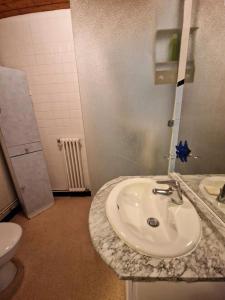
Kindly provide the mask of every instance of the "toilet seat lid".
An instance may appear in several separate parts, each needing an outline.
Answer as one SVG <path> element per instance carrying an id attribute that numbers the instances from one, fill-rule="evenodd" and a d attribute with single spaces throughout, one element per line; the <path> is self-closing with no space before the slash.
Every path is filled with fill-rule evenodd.
<path id="1" fill-rule="evenodd" d="M 0 222 L 0 257 L 4 255 L 12 249 L 19 241 L 21 237 L 22 233 L 22 227 L 17 224 L 10 222 Z"/>

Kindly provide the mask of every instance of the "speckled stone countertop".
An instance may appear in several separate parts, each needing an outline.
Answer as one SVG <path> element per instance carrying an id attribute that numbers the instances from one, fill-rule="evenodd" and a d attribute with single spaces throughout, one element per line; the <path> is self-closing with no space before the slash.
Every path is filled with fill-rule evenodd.
<path id="1" fill-rule="evenodd" d="M 219 177 L 220 176 L 224 177 L 224 174 L 216 174 L 210 175 L 212 174 L 206 175 L 184 175 L 178 174 L 181 179 L 182 180 L 203 200 L 221 219 L 225 224 L 225 213 L 219 207 L 220 203 L 219 203 L 216 201 L 212 202 L 205 198 L 203 194 L 201 192 L 199 188 L 199 185 L 202 180 L 208 177 L 215 176 Z M 223 205 L 225 205 L 225 204 L 221 204 Z"/>
<path id="2" fill-rule="evenodd" d="M 197 248 L 193 252 L 186 256 L 178 258 L 174 258 L 160 259 L 147 256 L 140 254 L 126 245 L 115 233 L 107 219 L 105 211 L 105 202 L 108 195 L 115 185 L 130 177 L 120 177 L 105 184 L 98 192 L 94 198 L 91 207 L 89 215 L 89 230 L 92 241 L 95 248 L 107 265 L 109 265 L 116 273 L 120 279 L 139 281 L 151 281 L 162 280 L 167 281 L 171 280 L 178 281 L 225 281 L 225 226 L 213 215 L 208 210 L 192 193 L 182 180 L 181 185 L 182 189 L 195 206 L 202 220 L 202 237 Z M 158 179 L 163 177 L 151 177 Z"/>

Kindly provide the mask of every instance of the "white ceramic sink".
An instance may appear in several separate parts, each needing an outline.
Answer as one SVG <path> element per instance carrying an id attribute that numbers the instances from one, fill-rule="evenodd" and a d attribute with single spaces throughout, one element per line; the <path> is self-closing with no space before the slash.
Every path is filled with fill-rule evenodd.
<path id="1" fill-rule="evenodd" d="M 199 188 L 204 197 L 209 201 L 225 212 L 225 203 L 221 203 L 216 200 L 216 199 L 220 192 L 220 190 L 223 186 L 225 183 L 225 176 L 210 176 L 205 178 L 200 182 L 199 187 Z"/>
<path id="2" fill-rule="evenodd" d="M 201 221 L 195 209 L 189 200 L 183 195 L 184 204 L 180 205 L 173 204 L 169 196 L 157 195 L 152 193 L 152 188 L 168 188 L 168 186 L 159 185 L 154 180 L 147 178 L 131 178 L 123 181 L 114 187 L 107 198 L 106 205 L 106 213 L 109 221 L 117 235 L 129 246 L 139 252 L 146 255 L 163 258 L 168 257 L 178 257 L 189 253 L 195 249 L 201 237 Z M 150 218 L 155 218 L 159 222 L 159 226 L 153 227 L 148 224 Z"/>

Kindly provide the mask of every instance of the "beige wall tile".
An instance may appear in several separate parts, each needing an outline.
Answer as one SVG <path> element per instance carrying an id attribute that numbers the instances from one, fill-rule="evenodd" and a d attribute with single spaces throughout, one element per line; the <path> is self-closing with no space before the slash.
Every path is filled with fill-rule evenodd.
<path id="1" fill-rule="evenodd" d="M 21 69 L 26 72 L 33 100 L 35 113 L 36 115 L 50 175 L 51 183 L 54 189 L 67 189 L 67 184 L 65 174 L 63 170 L 63 160 L 62 153 L 59 149 L 56 140 L 60 137 L 81 137 L 83 146 L 82 151 L 87 186 L 89 187 L 89 179 L 87 165 L 86 151 L 84 145 L 84 134 L 76 67 L 70 10 L 63 10 L 23 15 L 0 20 L 0 64 L 9 67 Z"/>

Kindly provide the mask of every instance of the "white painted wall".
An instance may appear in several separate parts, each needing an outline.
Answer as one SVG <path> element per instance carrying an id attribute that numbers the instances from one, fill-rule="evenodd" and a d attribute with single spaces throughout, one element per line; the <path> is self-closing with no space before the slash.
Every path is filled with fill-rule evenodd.
<path id="1" fill-rule="evenodd" d="M 37 119 L 52 186 L 53 190 L 64 190 L 67 188 L 66 174 L 62 154 L 57 145 L 57 138 L 62 137 L 80 137 L 82 141 L 82 152 L 86 183 L 89 187 L 89 180 L 86 153 L 84 141 L 84 134 L 76 66 L 72 30 L 70 9 L 63 10 L 51 11 L 12 17 L 0 20 L 0 64 L 4 66 L 20 69 L 26 72 L 32 96 L 35 112 Z"/>

